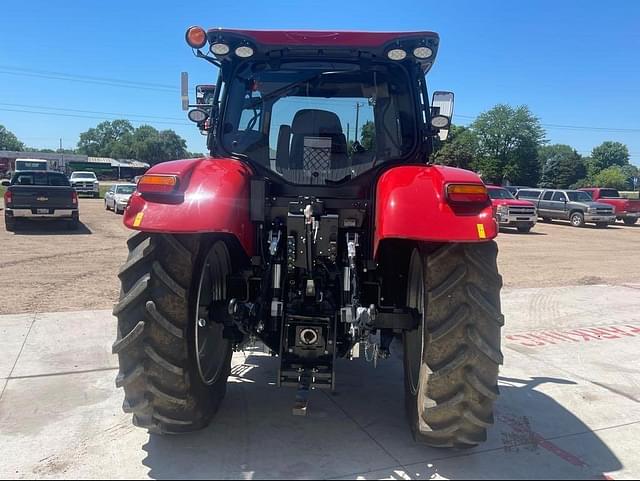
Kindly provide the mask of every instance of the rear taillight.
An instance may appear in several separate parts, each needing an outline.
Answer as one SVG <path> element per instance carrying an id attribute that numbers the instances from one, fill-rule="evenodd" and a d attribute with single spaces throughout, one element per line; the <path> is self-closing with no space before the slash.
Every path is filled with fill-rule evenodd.
<path id="1" fill-rule="evenodd" d="M 449 184 L 446 188 L 446 195 L 448 202 L 456 204 L 484 204 L 489 202 L 489 195 L 486 186 L 479 184 Z"/>
<path id="2" fill-rule="evenodd" d="M 170 194 L 176 192 L 179 184 L 179 180 L 177 176 L 173 175 L 156 175 L 150 174 L 142 176 L 137 185 L 137 190 L 142 194 Z"/>
<path id="3" fill-rule="evenodd" d="M 4 200 L 5 206 L 7 206 L 12 203 L 12 194 L 8 189 L 4 194 Z"/>
<path id="4" fill-rule="evenodd" d="M 73 205 L 77 205 L 78 203 L 78 196 L 76 190 L 72 191 L 72 203 Z"/>

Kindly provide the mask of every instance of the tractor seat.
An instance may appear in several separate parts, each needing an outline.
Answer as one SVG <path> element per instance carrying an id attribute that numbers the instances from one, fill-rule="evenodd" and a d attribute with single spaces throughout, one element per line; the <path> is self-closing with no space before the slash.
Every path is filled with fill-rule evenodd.
<path id="1" fill-rule="evenodd" d="M 310 109 L 305 109 L 297 112 L 292 122 L 291 131 L 292 137 L 288 168 L 304 170 L 310 172 L 324 172 L 347 167 L 348 161 L 346 138 L 343 131 L 339 117 L 334 113 L 329 111 Z"/>

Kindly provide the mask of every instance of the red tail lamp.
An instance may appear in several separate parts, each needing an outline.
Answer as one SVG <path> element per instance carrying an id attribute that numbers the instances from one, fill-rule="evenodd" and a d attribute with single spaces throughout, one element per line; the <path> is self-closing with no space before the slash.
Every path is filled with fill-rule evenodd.
<path id="1" fill-rule="evenodd" d="M 137 187 L 138 192 L 145 194 L 167 194 L 175 192 L 179 183 L 178 177 L 174 175 L 156 175 L 151 174 L 145 175 L 139 180 Z"/>
<path id="2" fill-rule="evenodd" d="M 485 185 L 475 184 L 449 184 L 446 189 L 446 195 L 449 202 L 459 204 L 482 204 L 488 202 L 489 198 L 488 192 Z"/>

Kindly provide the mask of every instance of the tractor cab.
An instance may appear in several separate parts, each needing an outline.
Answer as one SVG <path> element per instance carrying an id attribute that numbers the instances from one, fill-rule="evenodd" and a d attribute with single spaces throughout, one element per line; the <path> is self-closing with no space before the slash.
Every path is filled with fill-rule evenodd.
<path id="1" fill-rule="evenodd" d="M 451 121 L 453 95 L 445 92 L 435 93 L 435 110 L 429 108 L 424 74 L 433 66 L 439 42 L 437 34 L 426 32 L 396 34 L 388 33 L 273 32 L 226 30 L 204 30 L 193 26 L 187 33 L 187 41 L 197 55 L 220 67 L 218 83 L 209 105 L 198 103 L 189 115 L 209 137 L 209 148 L 216 155 L 242 157 L 273 180 L 302 185 L 336 185 L 352 180 L 373 169 L 399 162 L 425 162 L 431 151 L 431 138 L 436 135 L 446 135 Z M 199 85 L 197 99 L 203 98 Z"/>

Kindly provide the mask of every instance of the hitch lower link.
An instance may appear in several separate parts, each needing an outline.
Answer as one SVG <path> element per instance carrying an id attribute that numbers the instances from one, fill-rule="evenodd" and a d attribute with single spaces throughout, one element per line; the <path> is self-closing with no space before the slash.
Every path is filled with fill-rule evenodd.
<path id="1" fill-rule="evenodd" d="M 356 258 L 359 245 L 359 237 L 357 233 L 347 233 L 346 237 L 349 266 L 344 268 L 343 279 L 343 299 L 347 305 L 341 309 L 341 322 L 351 325 L 350 330 L 351 337 L 355 343 L 351 351 L 350 359 L 359 358 L 362 344 L 364 348 L 364 357 L 367 362 L 372 362 L 376 368 L 378 360 L 388 359 L 391 355 L 389 350 L 393 337 L 384 331 L 377 329 L 375 323 L 378 312 L 376 306 L 372 304 L 368 308 L 360 305 L 358 294 L 358 282 Z"/>

